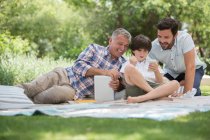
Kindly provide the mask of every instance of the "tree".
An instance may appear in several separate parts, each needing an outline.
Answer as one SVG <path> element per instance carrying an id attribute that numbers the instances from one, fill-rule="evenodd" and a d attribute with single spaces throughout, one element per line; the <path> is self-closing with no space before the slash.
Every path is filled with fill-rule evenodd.
<path id="1" fill-rule="evenodd" d="M 37 57 L 42 57 L 48 55 L 52 56 L 56 58 L 61 57 L 69 57 L 76 58 L 79 53 L 81 48 L 85 46 L 89 40 L 89 38 L 84 31 L 85 26 L 84 17 L 80 16 L 79 11 L 73 7 L 68 5 L 64 2 L 59 0 L 32 0 L 34 1 L 28 0 L 11 0 L 7 1 L 2 1 L 1 4 L 2 12 L 0 26 L 1 31 L 5 30 L 5 29 L 10 31 L 12 35 L 16 36 L 20 36 L 29 40 L 31 44 L 36 44 L 32 46 L 34 46 L 38 53 Z"/>

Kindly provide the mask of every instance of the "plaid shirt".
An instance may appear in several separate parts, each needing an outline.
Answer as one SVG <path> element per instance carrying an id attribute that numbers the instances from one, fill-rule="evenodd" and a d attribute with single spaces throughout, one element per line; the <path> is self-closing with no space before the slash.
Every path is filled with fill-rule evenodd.
<path id="1" fill-rule="evenodd" d="M 75 62 L 73 66 L 66 68 L 66 70 L 68 74 L 68 78 L 70 79 L 70 83 L 72 87 L 76 90 L 76 94 L 75 99 L 80 98 L 82 99 L 85 95 L 90 95 L 94 93 L 94 78 L 93 76 L 89 77 L 85 77 L 86 72 L 92 67 L 100 69 L 108 70 L 115 69 L 119 71 L 122 64 L 123 63 L 126 61 L 124 57 L 121 57 L 117 59 L 111 59 L 111 55 L 107 47 L 100 46 L 96 44 L 90 44 L 79 56 L 77 60 Z"/>

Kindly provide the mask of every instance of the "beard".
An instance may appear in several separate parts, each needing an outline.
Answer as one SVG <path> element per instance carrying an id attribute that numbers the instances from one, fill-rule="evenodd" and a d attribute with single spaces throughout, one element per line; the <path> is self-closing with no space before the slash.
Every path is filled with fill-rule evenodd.
<path id="1" fill-rule="evenodd" d="M 167 50 L 172 48 L 175 42 L 175 39 L 174 39 L 170 42 L 172 43 L 163 42 L 165 43 L 163 43 L 159 41 L 159 43 L 161 47 L 163 50 Z"/>

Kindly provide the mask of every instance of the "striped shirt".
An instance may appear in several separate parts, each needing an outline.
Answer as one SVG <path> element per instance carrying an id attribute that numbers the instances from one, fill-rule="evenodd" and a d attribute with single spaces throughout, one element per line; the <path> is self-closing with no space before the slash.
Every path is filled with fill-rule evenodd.
<path id="1" fill-rule="evenodd" d="M 110 47 L 106 47 L 100 46 L 96 44 L 90 44 L 79 56 L 77 60 L 75 62 L 73 66 L 66 68 L 66 70 L 68 74 L 68 78 L 70 79 L 70 83 L 72 87 L 76 90 L 76 94 L 75 99 L 79 98 L 82 99 L 85 95 L 89 95 L 94 94 L 94 78 L 93 76 L 89 77 L 85 77 L 87 71 L 92 67 L 100 69 L 108 70 L 115 69 L 119 71 L 122 64 L 123 63 L 126 61 L 124 57 L 121 57 L 117 59 L 113 59 L 112 60 L 111 55 L 108 49 Z"/>

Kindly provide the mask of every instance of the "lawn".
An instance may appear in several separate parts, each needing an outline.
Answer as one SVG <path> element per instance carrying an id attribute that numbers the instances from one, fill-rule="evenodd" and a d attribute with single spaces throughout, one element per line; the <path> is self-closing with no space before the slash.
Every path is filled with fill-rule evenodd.
<path id="1" fill-rule="evenodd" d="M 5 117 L 0 117 L 0 140 L 46 140 L 44 139 L 57 140 L 71 139 L 76 140 L 91 140 L 95 139 L 104 140 L 120 139 L 125 140 L 140 140 L 138 139 L 147 140 L 160 140 L 164 139 L 177 140 L 210 140 L 210 111 L 206 112 L 196 112 L 186 116 L 179 117 L 175 119 L 167 121 L 157 121 L 146 119 L 108 119 L 86 118 L 66 118 L 47 116 L 40 115 L 36 116 L 29 117 L 25 116 Z M 210 95 L 210 87 L 202 87 L 202 92 L 206 95 Z"/>

